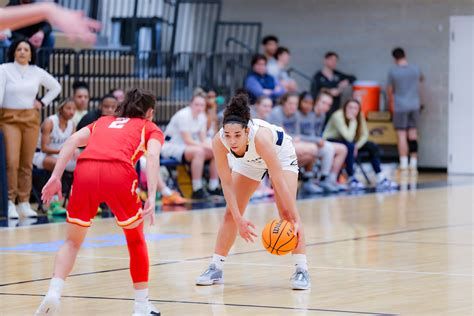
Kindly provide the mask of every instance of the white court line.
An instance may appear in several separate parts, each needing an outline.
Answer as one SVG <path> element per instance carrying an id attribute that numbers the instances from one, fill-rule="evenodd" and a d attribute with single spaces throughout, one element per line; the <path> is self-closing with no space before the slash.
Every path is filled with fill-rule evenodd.
<path id="1" fill-rule="evenodd" d="M 426 275 L 434 275 L 458 277 L 474 277 L 474 274 L 452 273 L 421 271 L 402 270 L 380 269 L 357 268 L 343 267 L 314 266 L 313 266 L 308 266 L 309 269 L 332 270 L 357 271 L 364 272 L 387 273 L 413 274 Z M 268 267 L 294 267 L 294 264 L 268 264 L 262 263 L 240 262 L 226 262 L 225 265 L 259 266 Z M 158 262 L 152 264 L 157 264 L 171 262 L 192 264 L 198 262 L 208 263 L 209 259 L 201 260 L 165 259 L 159 259 Z M 51 257 L 57 255 L 54 253 L 50 254 L 17 252 L 0 252 L 0 255 L 19 255 L 40 256 Z M 78 256 L 78 258 L 89 259 L 106 259 L 129 260 L 129 257 L 94 256 Z"/>
<path id="2" fill-rule="evenodd" d="M 312 266 L 308 266 L 309 269 L 334 270 L 359 271 L 365 272 L 398 273 L 429 275 L 440 275 L 444 276 L 465 277 L 474 277 L 474 274 L 449 273 L 435 272 L 416 271 L 404 270 L 376 269 L 357 268 L 341 267 Z M 294 267 L 294 264 L 271 264 L 259 263 L 237 262 L 226 262 L 225 265 L 241 265 L 254 266 L 277 267 Z M 207 260 L 161 260 L 164 261 L 176 261 L 180 263 L 210 262 Z"/>

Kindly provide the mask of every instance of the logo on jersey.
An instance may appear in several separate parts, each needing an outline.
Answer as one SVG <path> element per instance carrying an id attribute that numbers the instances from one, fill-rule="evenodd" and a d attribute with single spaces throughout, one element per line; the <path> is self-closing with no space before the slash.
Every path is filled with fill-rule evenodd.
<path id="1" fill-rule="evenodd" d="M 290 164 L 292 166 L 297 166 L 298 164 L 298 160 L 297 159 L 293 160 Z"/>

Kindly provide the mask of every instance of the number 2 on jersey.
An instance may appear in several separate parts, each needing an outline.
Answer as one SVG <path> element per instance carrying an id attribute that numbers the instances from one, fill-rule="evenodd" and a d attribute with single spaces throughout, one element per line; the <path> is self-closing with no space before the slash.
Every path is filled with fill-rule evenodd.
<path id="1" fill-rule="evenodd" d="M 124 127 L 124 125 L 131 119 L 129 118 L 117 118 L 115 121 L 110 124 L 108 128 L 120 129 Z"/>

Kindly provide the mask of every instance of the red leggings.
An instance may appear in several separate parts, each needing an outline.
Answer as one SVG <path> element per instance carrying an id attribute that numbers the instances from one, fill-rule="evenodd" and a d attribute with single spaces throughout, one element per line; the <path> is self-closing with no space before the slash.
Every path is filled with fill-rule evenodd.
<path id="1" fill-rule="evenodd" d="M 124 229 L 125 234 L 130 258 L 130 271 L 133 283 L 148 282 L 149 268 L 149 262 L 147 246 L 143 231 L 144 222 L 143 221 L 140 225 L 132 229 Z"/>

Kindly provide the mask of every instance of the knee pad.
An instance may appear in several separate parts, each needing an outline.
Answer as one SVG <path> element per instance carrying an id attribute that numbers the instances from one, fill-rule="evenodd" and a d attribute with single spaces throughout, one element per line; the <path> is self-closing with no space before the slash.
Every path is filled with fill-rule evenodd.
<path id="1" fill-rule="evenodd" d="M 408 140 L 408 145 L 410 154 L 411 153 L 417 153 L 418 149 L 418 144 L 416 140 Z"/>

